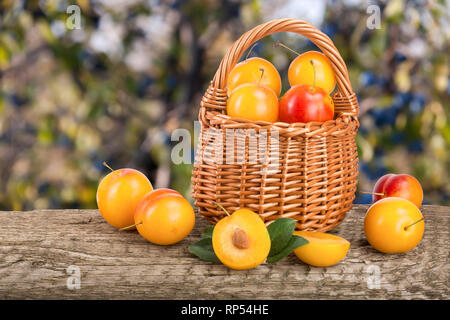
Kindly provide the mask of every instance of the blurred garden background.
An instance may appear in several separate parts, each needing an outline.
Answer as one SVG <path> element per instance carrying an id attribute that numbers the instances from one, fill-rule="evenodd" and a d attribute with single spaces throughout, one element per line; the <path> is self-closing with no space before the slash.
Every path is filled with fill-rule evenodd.
<path id="1" fill-rule="evenodd" d="M 109 171 L 102 164 L 104 160 L 113 168 L 132 167 L 145 172 L 156 187 L 173 187 L 188 197 L 190 190 L 191 164 L 174 165 L 170 159 L 172 130 L 180 127 L 193 130 L 193 121 L 197 119 L 200 99 L 227 49 L 244 32 L 260 23 L 276 18 L 293 17 L 311 22 L 332 38 L 348 66 L 353 87 L 359 98 L 361 127 L 357 137 L 360 160 L 359 190 L 371 191 L 377 178 L 389 172 L 412 174 L 419 179 L 424 189 L 426 204 L 450 205 L 450 86 L 449 77 L 450 1 L 370 1 L 348 0 L 335 1 L 279 0 L 160 0 L 36 1 L 1 0 L 0 8 L 0 210 L 27 210 L 37 208 L 96 208 L 95 195 L 98 182 Z M 310 41 L 296 34 L 277 34 L 260 41 L 251 54 L 271 59 L 286 80 L 288 66 L 294 55 L 272 45 L 279 39 L 298 51 L 315 49 Z M 380 28 L 368 29 L 368 5 L 378 5 L 381 13 Z M 77 5 L 80 10 L 80 28 L 76 28 L 73 11 L 67 12 L 69 5 Z M 356 203 L 370 203 L 371 195 L 357 194 Z M 285 80 L 283 92 L 289 87 Z"/>

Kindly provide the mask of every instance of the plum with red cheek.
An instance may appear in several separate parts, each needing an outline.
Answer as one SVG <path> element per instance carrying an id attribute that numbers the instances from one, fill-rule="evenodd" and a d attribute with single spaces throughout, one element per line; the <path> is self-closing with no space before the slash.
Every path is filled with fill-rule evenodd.
<path id="1" fill-rule="evenodd" d="M 422 203 L 423 199 L 423 190 L 418 180 L 414 177 L 410 175 L 406 174 L 388 174 L 381 177 L 377 182 L 374 187 L 373 193 L 373 203 L 383 198 L 390 197 L 399 197 L 410 201 L 418 207 L 420 207 Z"/>

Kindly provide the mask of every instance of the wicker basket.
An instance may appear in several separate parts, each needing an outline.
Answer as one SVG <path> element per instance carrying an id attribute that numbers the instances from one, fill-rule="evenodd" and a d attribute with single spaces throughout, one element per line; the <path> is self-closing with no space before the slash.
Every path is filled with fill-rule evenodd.
<path id="1" fill-rule="evenodd" d="M 350 83 L 346 66 L 335 46 L 329 38 L 309 23 L 294 19 L 282 19 L 271 21 L 258 26 L 242 35 L 227 52 L 201 102 L 199 117 L 202 126 L 192 177 L 193 197 L 201 215 L 215 223 L 225 216 L 224 212 L 216 206 L 215 201 L 231 212 L 244 207 L 258 213 L 267 224 L 280 217 L 288 217 L 297 219 L 297 230 L 327 231 L 338 225 L 344 218 L 347 211 L 351 208 L 355 195 L 358 171 L 355 137 L 359 126 L 358 116 L 358 104 Z M 255 122 L 226 116 L 227 93 L 226 86 L 227 76 L 243 53 L 256 41 L 275 32 L 295 32 L 308 38 L 320 48 L 332 64 L 336 77 L 337 89 L 333 96 L 335 107 L 335 119 L 322 123 L 317 122 L 288 124 L 282 123 Z M 234 132 L 236 141 L 246 141 L 244 149 L 231 150 L 225 142 L 230 132 Z M 257 138 L 267 142 L 267 148 L 252 148 L 247 130 L 256 134 Z M 278 158 L 275 168 L 271 161 L 272 149 Z M 210 132 L 221 132 L 225 138 L 217 139 Z M 271 144 L 275 136 L 278 142 Z M 229 151 L 232 157 L 226 159 Z M 255 161 L 255 157 L 265 161 Z"/>

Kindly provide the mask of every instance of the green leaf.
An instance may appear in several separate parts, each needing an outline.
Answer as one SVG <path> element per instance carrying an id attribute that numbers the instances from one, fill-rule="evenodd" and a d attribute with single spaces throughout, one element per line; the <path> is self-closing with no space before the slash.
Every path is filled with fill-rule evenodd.
<path id="1" fill-rule="evenodd" d="M 212 225 L 210 226 L 205 227 L 205 228 L 202 234 L 202 238 L 212 238 L 212 232 L 213 234 L 214 226 Z"/>
<path id="2" fill-rule="evenodd" d="M 274 255 L 268 257 L 267 260 L 268 263 L 274 263 L 280 260 L 288 255 L 294 250 L 299 247 L 308 243 L 310 243 L 304 238 L 299 236 L 293 235 L 292 235 L 286 246 L 278 253 Z"/>
<path id="3" fill-rule="evenodd" d="M 188 248 L 189 251 L 198 257 L 202 260 L 212 262 L 220 262 L 220 261 L 217 257 L 213 249 L 212 243 L 212 239 L 208 237 L 206 237 L 190 245 Z"/>
<path id="4" fill-rule="evenodd" d="M 271 241 L 271 248 L 269 253 L 269 257 L 275 255 L 281 252 L 286 246 L 290 240 L 294 231 L 296 223 L 296 220 L 289 218 L 279 218 L 272 223 L 267 227 Z"/>

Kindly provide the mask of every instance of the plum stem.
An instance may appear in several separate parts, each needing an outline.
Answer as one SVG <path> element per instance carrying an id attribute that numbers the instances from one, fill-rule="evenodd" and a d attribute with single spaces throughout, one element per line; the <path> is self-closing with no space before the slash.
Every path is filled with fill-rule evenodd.
<path id="1" fill-rule="evenodd" d="M 274 47 L 276 47 L 280 46 L 296 54 L 296 55 L 300 55 L 299 53 L 289 47 L 285 45 L 279 41 L 277 41 L 274 45 Z"/>
<path id="2" fill-rule="evenodd" d="M 258 69 L 261 71 L 261 75 L 259 81 L 258 80 L 258 84 L 259 86 L 261 82 L 264 75 L 265 69 L 263 68 Z"/>
<path id="3" fill-rule="evenodd" d="M 109 169 L 113 172 L 115 171 L 105 162 L 103 162 L 103 165 Z"/>
<path id="4" fill-rule="evenodd" d="M 223 206 L 216 202 L 214 202 L 214 204 L 224 211 L 228 216 L 232 216 L 230 214 Z"/>
<path id="5" fill-rule="evenodd" d="M 313 80 L 312 91 L 316 90 L 315 89 L 316 74 L 316 70 L 314 65 L 313 60 L 310 60 L 311 66 L 312 64 L 313 72 Z"/>
<path id="6" fill-rule="evenodd" d="M 411 224 L 405 227 L 404 228 L 405 231 L 410 227 L 424 220 L 423 216 L 422 218 Z"/>
<path id="7" fill-rule="evenodd" d="M 119 231 L 122 231 L 127 230 L 138 225 L 140 225 L 144 222 L 141 221 L 141 222 L 135 224 L 119 229 Z"/>
<path id="8" fill-rule="evenodd" d="M 258 45 L 258 43 L 254 43 L 249 50 L 246 56 L 245 60 L 247 60 L 249 57 L 254 48 L 254 47 Z"/>
<path id="9" fill-rule="evenodd" d="M 383 196 L 383 197 L 387 195 L 384 193 L 371 192 L 363 191 L 359 191 L 359 193 L 368 194 Z"/>

